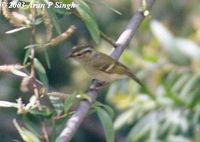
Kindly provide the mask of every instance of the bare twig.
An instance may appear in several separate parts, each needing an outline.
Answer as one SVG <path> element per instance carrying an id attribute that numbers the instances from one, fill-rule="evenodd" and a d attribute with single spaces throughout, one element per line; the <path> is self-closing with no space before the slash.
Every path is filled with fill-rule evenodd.
<path id="1" fill-rule="evenodd" d="M 45 142 L 49 142 L 48 134 L 47 130 L 47 126 L 46 126 L 45 122 L 40 123 L 42 124 L 42 140 Z"/>
<path id="2" fill-rule="evenodd" d="M 97 95 L 98 95 L 97 91 L 91 90 L 90 89 L 87 93 L 88 96 L 91 97 L 92 102 L 85 101 L 81 101 L 77 110 L 68 120 L 63 130 L 59 136 L 57 140 L 57 142 L 69 142 L 79 127 L 83 120 L 86 116 L 91 106 L 96 100 Z M 117 60 L 120 56 L 126 47 L 126 46 L 130 41 L 132 39 L 135 32 L 145 17 L 144 15 L 144 11 L 148 10 L 152 7 L 154 0 L 146 0 L 146 7 L 142 12 L 141 10 L 136 12 L 130 21 L 127 27 L 126 28 L 119 37 L 116 43 L 117 46 L 111 55 L 111 57 L 112 57 Z M 95 81 L 90 87 L 98 85 L 98 81 Z"/>
<path id="3" fill-rule="evenodd" d="M 116 45 L 115 41 L 114 41 L 108 36 L 104 33 L 102 32 L 100 32 L 101 37 L 106 41 L 111 44 L 115 49 L 117 45 Z"/>
<path id="4" fill-rule="evenodd" d="M 32 48 L 31 51 L 31 71 L 30 76 L 32 80 L 36 80 L 35 73 L 35 65 L 34 61 L 35 55 L 35 48 Z M 34 95 L 35 95 L 37 99 L 36 98 L 38 106 L 40 106 L 39 93 L 38 88 L 36 83 L 35 85 L 34 81 L 32 85 L 33 87 Z M 35 44 L 36 42 L 36 29 L 34 24 L 32 27 L 32 43 Z M 32 21 L 35 22 L 36 11 L 35 8 L 32 8 L 31 11 L 32 17 Z"/>

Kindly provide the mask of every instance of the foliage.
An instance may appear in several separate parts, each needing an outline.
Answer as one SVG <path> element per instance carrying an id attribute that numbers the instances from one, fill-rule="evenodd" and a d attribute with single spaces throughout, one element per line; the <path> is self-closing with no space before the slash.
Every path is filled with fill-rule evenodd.
<path id="1" fill-rule="evenodd" d="M 198 136 L 199 134 L 200 113 L 199 106 L 199 94 L 200 90 L 198 86 L 200 81 L 199 71 L 198 67 L 199 61 L 199 55 L 200 47 L 194 42 L 190 40 L 173 36 L 172 34 L 164 25 L 157 21 L 151 21 L 150 26 L 156 40 L 159 42 L 161 50 L 154 49 L 150 44 L 148 48 L 152 48 L 154 55 L 154 61 L 152 58 L 140 59 L 136 56 L 134 60 L 139 60 L 143 65 L 143 69 L 141 73 L 148 82 L 147 83 L 156 97 L 156 99 L 153 99 L 139 89 L 136 85 L 131 82 L 126 84 L 127 88 L 119 83 L 113 83 L 110 88 L 107 97 L 107 99 L 119 109 L 124 111 L 116 118 L 114 125 L 115 129 L 119 130 L 127 126 L 133 126 L 128 130 L 127 141 L 131 142 L 140 141 L 138 142 L 149 141 L 157 142 L 164 141 L 176 142 L 178 141 L 191 142 L 195 141 L 196 142 L 200 140 Z M 125 54 L 123 59 L 129 60 L 133 57 Z"/>
<path id="2" fill-rule="evenodd" d="M 48 8 L 44 9 L 28 7 L 9 9 L 4 5 L 1 10 L 0 21 L 2 25 L 0 31 L 0 64 L 0 80 L 1 99 L 0 98 L 1 116 L 6 116 L 5 121 L 11 121 L 7 118 L 13 119 L 13 130 L 18 132 L 23 141 L 55 141 L 63 128 L 65 122 L 73 114 L 81 99 L 90 102 L 90 98 L 83 93 L 83 89 L 88 85 L 87 80 L 90 80 L 75 63 L 73 69 L 64 59 L 65 54 L 72 45 L 82 42 L 96 43 L 99 50 L 107 54 L 112 50 L 108 48 L 112 42 L 111 38 L 116 38 L 125 27 L 134 10 L 141 10 L 137 1 L 118 1 L 80 0 L 76 1 L 68 0 L 60 0 L 61 4 L 79 3 L 78 7 L 69 9 L 63 8 Z M 197 2 L 175 1 L 158 1 L 147 19 L 141 26 L 136 34 L 135 39 L 130 43 L 129 47 L 123 54 L 120 60 L 133 70 L 148 88 L 151 94 L 141 89 L 139 85 L 130 80 L 125 79 L 112 83 L 106 90 L 101 92 L 98 98 L 102 103 L 96 102 L 91 109 L 90 118 L 94 119 L 93 115 L 94 110 L 100 120 L 94 120 L 95 128 L 101 123 L 104 131 L 105 139 L 109 142 L 118 141 L 117 138 L 122 137 L 130 142 L 199 142 L 200 138 L 199 123 L 200 125 L 199 87 L 200 77 L 199 70 L 200 48 L 198 44 L 200 40 L 199 33 L 199 16 L 194 16 L 199 14 Z M 96 137 L 100 135 L 98 132 L 88 135 L 80 129 L 72 141 L 97 141 Z M 21 0 L 27 4 L 39 3 L 46 4 L 53 1 L 47 0 L 33 0 L 35 1 Z M 21 138 L 9 135 L 8 142 L 12 139 L 19 139 Z M 3 133 L 10 134 L 8 130 L 0 130 Z M 183 9 L 180 7 L 189 5 Z M 153 20 L 154 17 L 160 20 Z M 103 100 L 106 94 L 106 101 Z M 9 72 L 13 75 L 9 77 Z M 9 110 L 4 113 L 4 109 Z M 163 11 L 169 11 L 164 14 Z M 150 97 L 153 93 L 154 97 Z M 1 2 L 7 2 L 7 0 Z"/>

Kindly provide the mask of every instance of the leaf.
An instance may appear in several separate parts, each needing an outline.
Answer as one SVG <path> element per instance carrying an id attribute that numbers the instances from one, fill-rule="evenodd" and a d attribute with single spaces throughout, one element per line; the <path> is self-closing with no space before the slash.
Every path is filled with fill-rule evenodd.
<path id="1" fill-rule="evenodd" d="M 70 4 L 72 1 L 73 0 L 59 0 L 64 4 Z"/>
<path id="2" fill-rule="evenodd" d="M 188 74 L 185 74 L 181 75 L 176 81 L 172 81 L 175 82 L 173 86 L 172 85 L 172 90 L 176 92 L 177 92 L 182 89 L 182 88 L 187 81 L 190 77 L 190 75 Z"/>
<path id="3" fill-rule="evenodd" d="M 51 67 L 50 61 L 48 53 L 46 49 L 44 49 L 44 54 L 46 63 L 48 68 L 50 69 Z"/>
<path id="4" fill-rule="evenodd" d="M 174 43 L 176 40 L 176 39 L 168 29 L 161 23 L 157 21 L 153 20 L 150 24 L 150 27 L 153 33 L 156 38 L 160 43 L 161 44 L 161 48 L 162 48 L 166 51 L 167 51 L 170 56 L 172 60 L 178 64 L 188 64 L 189 62 L 188 58 L 181 52 L 180 51 L 175 45 Z"/>
<path id="5" fill-rule="evenodd" d="M 60 26 L 58 22 L 59 21 L 57 16 L 56 13 L 53 8 L 47 8 L 47 12 L 48 12 L 50 19 L 51 17 L 51 21 L 52 21 L 57 33 L 60 34 L 61 34 L 61 31 Z"/>
<path id="6" fill-rule="evenodd" d="M 134 109 L 130 109 L 124 112 L 118 116 L 114 123 L 114 128 L 118 130 L 119 129 L 123 126 L 127 124 L 129 121 L 130 123 L 130 119 L 134 119 L 134 117 L 133 117 L 135 113 Z"/>
<path id="7" fill-rule="evenodd" d="M 188 105 L 189 108 L 193 108 L 197 106 L 199 103 L 199 95 L 198 97 L 199 93 L 199 90 L 200 92 L 199 88 L 196 88 L 190 93 L 192 97 L 190 103 Z"/>
<path id="8" fill-rule="evenodd" d="M 41 44 L 30 44 L 32 45 L 25 46 L 24 49 L 27 49 L 39 47 L 44 46 Z"/>
<path id="9" fill-rule="evenodd" d="M 179 98 L 177 94 L 173 92 L 170 86 L 163 82 L 163 86 L 165 90 L 165 95 L 168 97 L 172 100 L 173 100 L 176 105 L 181 105 L 185 106 L 186 103 L 180 98 Z"/>
<path id="10" fill-rule="evenodd" d="M 89 7 L 84 1 L 80 0 L 80 4 L 77 8 L 77 10 L 84 22 L 91 36 L 96 43 L 99 43 L 100 39 L 100 31 L 96 22 L 93 14 L 91 13 L 93 13 Z"/>
<path id="11" fill-rule="evenodd" d="M 99 6 L 100 5 L 105 6 L 107 8 L 120 15 L 121 15 L 123 14 L 119 11 L 111 7 L 110 5 L 103 1 L 95 0 L 87 0 L 87 2 L 90 2 L 95 4 Z"/>
<path id="12" fill-rule="evenodd" d="M 18 108 L 19 105 L 16 103 L 11 102 L 7 101 L 0 101 L 0 107 L 11 107 Z"/>
<path id="13" fill-rule="evenodd" d="M 48 80 L 45 69 L 42 64 L 41 64 L 37 58 L 34 58 L 34 65 L 37 73 L 41 82 L 46 86 L 48 86 Z"/>
<path id="14" fill-rule="evenodd" d="M 183 54 L 192 59 L 198 59 L 199 61 L 200 57 L 200 48 L 197 44 L 190 40 L 182 38 L 176 38 L 174 42 L 175 47 Z"/>
<path id="15" fill-rule="evenodd" d="M 144 138 L 146 134 L 147 136 L 147 134 L 155 124 L 156 123 L 158 123 L 157 113 L 155 112 L 150 112 L 150 113 L 145 116 L 144 116 L 139 120 L 138 121 L 130 131 L 127 138 L 128 140 L 128 142 L 137 142 L 141 141 L 141 139 L 143 136 Z"/>
<path id="16" fill-rule="evenodd" d="M 40 136 L 39 131 L 40 133 L 40 123 L 39 119 L 37 120 L 36 121 L 36 117 L 29 113 L 27 113 L 27 114 L 23 116 L 23 122 L 27 129 L 28 129 L 32 132 L 38 137 Z"/>
<path id="17" fill-rule="evenodd" d="M 44 20 L 40 17 L 41 18 L 37 18 L 35 21 L 34 25 L 38 25 L 42 23 L 43 21 Z"/>
<path id="18" fill-rule="evenodd" d="M 174 37 L 172 34 L 163 24 L 157 21 L 153 20 L 150 24 L 150 27 L 153 33 L 163 47 L 164 49 L 170 52 L 173 52 L 173 48 L 172 50 Z"/>
<path id="19" fill-rule="evenodd" d="M 96 102 L 95 105 L 101 107 L 103 107 L 108 113 L 111 118 L 115 117 L 114 116 L 114 112 L 112 108 L 108 105 L 103 104 L 99 102 Z"/>
<path id="20" fill-rule="evenodd" d="M 25 55 L 24 59 L 23 64 L 27 64 L 25 63 L 27 62 L 31 52 L 31 48 L 28 48 L 25 54 Z"/>
<path id="21" fill-rule="evenodd" d="M 25 29 L 30 28 L 28 27 L 22 27 L 18 28 L 15 29 L 11 30 L 10 30 L 4 33 L 9 34 L 10 34 L 18 32 Z"/>
<path id="22" fill-rule="evenodd" d="M 25 73 L 19 70 L 13 69 L 11 72 L 16 75 L 19 76 L 23 77 L 27 77 L 28 75 Z"/>
<path id="23" fill-rule="evenodd" d="M 99 117 L 101 122 L 103 126 L 104 132 L 105 133 L 107 142 L 114 142 L 114 130 L 112 120 L 110 116 L 108 115 L 107 111 L 106 111 L 100 107 L 95 107 L 96 113 L 97 111 L 98 117 Z"/>
<path id="24" fill-rule="evenodd" d="M 197 74 L 194 74 L 184 86 L 180 93 L 180 96 L 184 98 L 188 97 L 186 96 L 189 95 L 192 90 L 194 89 L 195 83 L 197 83 L 197 81 L 198 81 L 200 77 L 200 73 L 195 73 Z"/>
<path id="25" fill-rule="evenodd" d="M 72 94 L 67 96 L 66 100 L 65 98 L 64 107 L 64 111 L 66 115 L 74 103 L 75 99 L 76 99 L 76 95 L 78 94 L 74 93 Z"/>
<path id="26" fill-rule="evenodd" d="M 14 118 L 13 122 L 19 133 L 22 138 L 25 142 L 41 142 L 38 137 L 28 130 L 23 127 L 19 126 L 19 125 L 15 119 Z"/>

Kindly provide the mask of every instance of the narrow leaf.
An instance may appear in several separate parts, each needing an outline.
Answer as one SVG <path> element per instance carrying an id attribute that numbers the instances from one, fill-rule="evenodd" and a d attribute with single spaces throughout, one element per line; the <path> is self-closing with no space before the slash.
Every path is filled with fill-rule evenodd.
<path id="1" fill-rule="evenodd" d="M 59 0 L 64 4 L 68 4 L 72 2 L 72 0 Z"/>
<path id="2" fill-rule="evenodd" d="M 11 107 L 18 108 L 18 104 L 16 103 L 5 101 L 0 101 L 0 107 Z"/>
<path id="3" fill-rule="evenodd" d="M 165 95 L 170 98 L 170 99 L 174 101 L 175 104 L 181 105 L 185 106 L 184 105 L 187 103 L 185 102 L 180 98 L 179 97 L 175 92 L 173 92 L 170 86 L 164 83 L 163 82 L 163 86 L 165 90 Z"/>
<path id="4" fill-rule="evenodd" d="M 27 64 L 25 63 L 27 62 L 31 52 L 31 48 L 28 48 L 25 54 L 25 55 L 24 59 L 23 64 Z"/>
<path id="5" fill-rule="evenodd" d="M 100 120 L 103 126 L 104 132 L 105 133 L 107 142 L 114 142 L 114 130 L 112 120 L 110 116 L 108 115 L 107 111 L 106 111 L 100 107 L 95 107 L 97 113 L 99 118 L 100 118 Z"/>
<path id="6" fill-rule="evenodd" d="M 84 22 L 91 36 L 96 43 L 99 43 L 100 39 L 100 31 L 96 22 L 93 15 L 91 14 L 93 13 L 87 4 L 81 0 L 80 3 L 79 7 L 77 7 L 77 10 Z"/>
<path id="7" fill-rule="evenodd" d="M 21 27 L 19 28 L 18 28 L 5 32 L 6 34 L 10 34 L 18 32 L 25 29 L 30 28 L 28 27 Z"/>
<path id="8" fill-rule="evenodd" d="M 59 21 L 57 16 L 54 10 L 55 9 L 49 8 L 47 8 L 47 13 L 48 11 L 49 16 L 51 19 L 55 28 L 57 33 L 60 34 L 61 34 L 61 31 L 60 26 L 58 22 Z"/>
<path id="9" fill-rule="evenodd" d="M 99 6 L 100 5 L 104 6 L 109 9 L 116 13 L 116 14 L 121 15 L 123 14 L 119 11 L 113 8 L 107 3 L 105 1 L 93 0 L 87 0 L 87 2 L 90 2 L 95 4 Z"/>
<path id="10" fill-rule="evenodd" d="M 19 133 L 22 138 L 25 142 L 42 142 L 38 139 L 40 138 L 36 138 L 38 137 L 33 134 L 33 133 L 26 129 L 20 126 L 14 118 L 13 122 Z"/>
<path id="11" fill-rule="evenodd" d="M 108 105 L 103 104 L 99 102 L 96 102 L 95 104 L 100 107 L 103 107 L 108 113 L 111 118 L 115 117 L 114 116 L 114 112 L 112 108 Z"/>
<path id="12" fill-rule="evenodd" d="M 76 99 L 76 95 L 78 94 L 74 93 L 72 94 L 67 96 L 67 97 L 64 103 L 64 111 L 66 115 L 74 103 L 75 99 Z"/>
<path id="13" fill-rule="evenodd" d="M 18 76 L 25 77 L 29 76 L 25 73 L 19 70 L 14 69 L 14 70 L 11 71 L 12 73 Z"/>
<path id="14" fill-rule="evenodd" d="M 44 49 L 44 52 L 45 60 L 49 69 L 51 68 L 50 60 L 49 57 L 48 53 L 46 49 Z"/>
<path id="15" fill-rule="evenodd" d="M 36 71 L 40 80 L 41 82 L 42 80 L 42 83 L 46 86 L 48 86 L 48 80 L 45 69 L 41 63 L 40 63 L 38 59 L 34 58 L 34 63 Z"/>

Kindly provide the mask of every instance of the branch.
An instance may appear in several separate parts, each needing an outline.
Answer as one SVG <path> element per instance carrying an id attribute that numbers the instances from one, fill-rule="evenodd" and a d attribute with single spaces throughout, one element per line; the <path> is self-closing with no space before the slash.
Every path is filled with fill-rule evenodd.
<path id="1" fill-rule="evenodd" d="M 87 94 L 91 99 L 92 101 L 90 102 L 85 100 L 81 101 L 77 110 L 68 120 L 63 130 L 57 139 L 57 142 L 69 142 L 79 127 L 83 120 L 86 116 L 91 106 L 96 100 L 98 93 L 98 92 L 93 90 L 89 90 L 87 93 Z M 133 37 L 136 31 L 141 23 L 144 19 L 145 18 L 144 14 L 145 10 L 149 10 L 152 7 L 153 3 L 156 0 L 146 0 L 146 8 L 141 11 L 137 11 L 132 18 L 129 23 L 125 30 L 123 31 L 116 42 L 117 47 L 115 49 L 112 53 L 111 56 L 112 57 L 117 60 L 118 60 L 120 56 Z M 95 87 L 93 86 L 98 86 L 98 81 L 94 81 L 90 87 L 91 88 Z"/>

